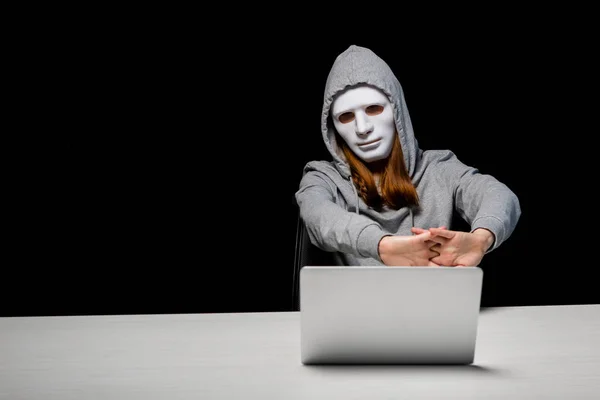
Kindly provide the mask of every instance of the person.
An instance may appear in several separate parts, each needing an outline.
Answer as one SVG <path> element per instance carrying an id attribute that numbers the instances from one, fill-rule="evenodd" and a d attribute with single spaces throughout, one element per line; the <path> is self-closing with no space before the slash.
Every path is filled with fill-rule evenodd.
<path id="1" fill-rule="evenodd" d="M 326 81 L 321 120 L 322 138 L 333 160 L 312 160 L 305 165 L 295 198 L 310 241 L 319 248 L 333 253 L 336 264 L 352 266 L 478 266 L 485 255 L 496 249 L 511 236 L 521 215 L 519 200 L 515 193 L 496 178 L 461 162 L 451 150 L 421 150 L 416 139 L 401 84 L 387 63 L 369 48 L 352 45 L 336 57 Z M 457 231 L 450 229 L 455 211 L 471 226 L 469 231 Z"/>

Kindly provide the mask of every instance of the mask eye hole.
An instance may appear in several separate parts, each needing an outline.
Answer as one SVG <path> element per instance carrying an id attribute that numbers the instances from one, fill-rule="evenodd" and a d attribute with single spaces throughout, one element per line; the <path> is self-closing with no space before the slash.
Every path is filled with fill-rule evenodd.
<path id="1" fill-rule="evenodd" d="M 367 115 L 377 115 L 382 113 L 384 109 L 384 107 L 380 105 L 371 105 L 366 108 L 366 111 Z"/>
<path id="2" fill-rule="evenodd" d="M 354 120 L 354 114 L 351 112 L 345 112 L 338 116 L 338 120 L 342 123 L 345 124 L 350 122 Z"/>

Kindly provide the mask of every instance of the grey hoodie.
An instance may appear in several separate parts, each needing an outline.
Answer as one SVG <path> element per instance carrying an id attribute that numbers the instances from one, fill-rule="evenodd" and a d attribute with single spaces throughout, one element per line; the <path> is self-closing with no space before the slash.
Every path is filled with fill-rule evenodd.
<path id="1" fill-rule="evenodd" d="M 415 137 L 401 85 L 387 63 L 369 49 L 352 45 L 336 58 L 326 81 L 321 122 L 323 140 L 332 157 L 333 161 L 310 161 L 304 168 L 298 191 L 295 195 L 301 217 L 305 223 L 310 240 L 316 246 L 326 251 L 335 252 L 335 258 L 340 265 L 383 265 L 378 253 L 378 243 L 386 235 L 412 235 L 411 227 L 427 228 L 445 226 L 450 229 L 454 209 L 470 226 L 472 231 L 478 228 L 486 228 L 495 234 L 495 240 L 488 253 L 497 248 L 511 235 L 520 217 L 521 212 L 518 198 L 507 186 L 496 179 L 462 163 L 451 150 L 421 150 Z M 414 209 L 405 206 L 398 210 L 386 209 L 380 212 L 368 207 L 360 197 L 352 181 L 350 168 L 336 142 L 333 124 L 328 114 L 335 94 L 347 87 L 365 82 L 379 88 L 388 96 L 391 103 L 407 169 L 419 196 L 420 206 Z"/>

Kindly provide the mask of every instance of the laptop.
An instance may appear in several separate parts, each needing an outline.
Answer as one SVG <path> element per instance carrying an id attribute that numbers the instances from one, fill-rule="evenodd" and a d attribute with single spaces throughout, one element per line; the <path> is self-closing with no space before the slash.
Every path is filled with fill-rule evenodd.
<path id="1" fill-rule="evenodd" d="M 481 267 L 425 267 L 305 266 L 300 271 L 300 296 L 301 360 L 304 365 L 317 364 L 471 364 L 474 360 L 483 275 Z"/>

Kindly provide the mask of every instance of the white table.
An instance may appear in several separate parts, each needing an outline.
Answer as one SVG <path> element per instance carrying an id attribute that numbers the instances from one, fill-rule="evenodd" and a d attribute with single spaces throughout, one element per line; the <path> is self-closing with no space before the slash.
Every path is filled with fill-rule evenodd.
<path id="1" fill-rule="evenodd" d="M 490 308 L 481 312 L 474 366 L 303 366 L 299 360 L 299 339 L 300 315 L 296 312 L 258 313 L 39 317 L 16 317 L 0 318 L 0 399 L 80 400 L 189 399 L 273 399 L 282 400 L 305 399 L 428 399 L 445 398 L 468 399 L 600 399 L 600 305 Z"/>

